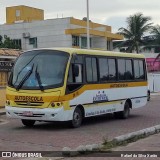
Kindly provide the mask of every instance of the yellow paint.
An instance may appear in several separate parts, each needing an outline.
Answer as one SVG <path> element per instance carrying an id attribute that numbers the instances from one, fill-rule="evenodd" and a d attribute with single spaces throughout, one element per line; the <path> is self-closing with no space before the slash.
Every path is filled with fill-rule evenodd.
<path id="1" fill-rule="evenodd" d="M 108 38 L 114 40 L 122 40 L 123 38 L 123 36 L 119 34 L 115 34 L 110 32 L 104 31 L 105 32 L 96 30 L 93 29 L 90 29 L 90 35 L 98 36 Z M 79 28 L 75 29 L 67 29 L 65 30 L 65 34 L 78 35 L 87 34 L 87 29 L 85 28 Z"/>
<path id="2" fill-rule="evenodd" d="M 0 107 L 4 107 L 6 100 L 6 89 L 4 88 L 0 88 Z"/>
<path id="3" fill-rule="evenodd" d="M 77 97 L 83 93 L 88 90 L 93 90 L 106 89 L 110 89 L 114 88 L 111 86 L 114 84 L 127 84 L 127 87 L 120 87 L 123 88 L 134 87 L 147 86 L 148 84 L 148 82 L 146 81 L 142 81 L 144 82 L 127 82 L 117 83 L 113 83 L 97 84 L 89 84 L 85 85 L 77 91 L 74 92 L 70 94 L 59 97 L 59 101 L 65 101 L 72 100 L 72 99 Z M 119 87 L 113 87 L 116 88 L 121 88 Z"/>
<path id="4" fill-rule="evenodd" d="M 89 23 L 90 31 L 90 35 L 99 36 L 104 37 L 111 40 L 122 40 L 123 38 L 123 36 L 118 34 L 111 33 L 112 29 L 111 30 L 111 26 L 100 24 L 92 22 Z M 87 22 L 86 21 L 73 18 L 70 18 L 70 23 L 71 25 L 75 25 L 79 27 L 84 27 L 82 28 L 70 29 L 66 29 L 65 32 L 66 34 L 77 35 L 87 34 L 87 28 L 86 30 L 87 24 Z M 101 31 L 99 30 L 100 28 L 101 30 Z"/>
<path id="5" fill-rule="evenodd" d="M 18 104 L 15 101 L 15 96 L 40 96 L 40 95 L 44 98 L 43 99 L 44 104 L 39 107 L 42 108 L 47 108 L 51 101 L 52 102 L 62 102 L 71 100 L 77 97 L 83 93 L 88 90 L 94 90 L 105 89 L 120 88 L 137 87 L 142 86 L 146 86 L 148 85 L 147 81 L 142 81 L 144 82 L 129 82 L 115 83 L 97 84 L 87 84 L 85 85 L 81 88 L 79 90 L 67 95 L 59 95 L 58 92 L 47 93 L 36 95 L 38 94 L 31 94 L 30 91 L 28 91 L 25 93 L 16 92 L 12 92 L 8 90 L 7 89 L 7 94 L 6 96 L 8 101 L 9 99 L 12 103 L 12 106 L 16 106 Z M 124 86 L 122 87 L 113 87 L 111 86 L 116 85 L 118 84 Z"/>
<path id="6" fill-rule="evenodd" d="M 111 32 L 111 26 L 100 24 L 92 22 L 89 23 L 90 28 L 94 29 L 95 28 L 99 28 L 103 27 L 105 30 Z M 70 20 L 70 24 L 73 24 L 74 25 L 86 27 L 87 26 L 87 22 L 83 20 L 76 19 L 72 17 Z"/>
<path id="7" fill-rule="evenodd" d="M 19 21 L 30 22 L 40 20 L 44 20 L 44 11 L 40 9 L 35 8 L 22 5 L 18 6 L 8 7 L 6 9 L 6 23 L 8 24 L 12 24 L 16 22 L 14 21 Z M 20 12 L 18 13 L 20 14 L 16 16 L 16 11 Z"/>
<path id="8" fill-rule="evenodd" d="M 69 53 L 71 55 L 76 53 L 77 54 L 82 54 L 86 55 L 84 54 L 91 55 L 95 55 L 108 56 L 117 57 L 121 57 L 136 58 L 140 58 L 145 59 L 145 56 L 143 54 L 127 53 L 118 52 L 108 51 L 92 50 L 83 49 L 67 48 L 53 48 L 56 50 L 63 51 Z"/>

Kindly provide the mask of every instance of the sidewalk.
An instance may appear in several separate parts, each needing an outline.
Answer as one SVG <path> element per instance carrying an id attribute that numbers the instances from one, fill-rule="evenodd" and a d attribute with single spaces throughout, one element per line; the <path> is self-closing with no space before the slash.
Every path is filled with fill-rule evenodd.
<path id="1" fill-rule="evenodd" d="M 156 134 L 150 136 L 143 139 L 141 139 L 135 142 L 130 143 L 126 146 L 121 146 L 111 150 L 116 151 L 144 151 L 148 152 L 153 151 L 159 151 L 159 156 L 160 154 L 160 133 Z"/>
<path id="2" fill-rule="evenodd" d="M 127 144 L 129 145 L 117 147 L 110 150 L 109 155 L 106 151 L 106 153 L 102 153 L 84 154 L 80 155 L 76 157 L 57 157 L 39 158 L 35 159 L 29 158 L 25 160 L 107 160 L 125 160 L 123 159 L 129 160 L 127 159 L 145 160 L 146 158 L 150 160 L 160 159 L 160 133 L 159 133 L 137 141 L 132 143 Z M 112 156 L 109 156 L 110 155 Z"/>
<path id="3" fill-rule="evenodd" d="M 5 108 L 4 107 L 0 107 L 0 115 L 5 115 L 6 113 L 5 112 Z"/>

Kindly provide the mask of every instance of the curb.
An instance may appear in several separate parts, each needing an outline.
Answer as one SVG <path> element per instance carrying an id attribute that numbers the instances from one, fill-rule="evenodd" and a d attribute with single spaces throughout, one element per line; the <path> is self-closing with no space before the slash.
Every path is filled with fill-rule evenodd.
<path id="1" fill-rule="evenodd" d="M 6 114 L 5 107 L 4 106 L 0 106 L 0 115 L 5 115 Z"/>
<path id="2" fill-rule="evenodd" d="M 134 132 L 132 132 L 128 134 L 123 135 L 113 138 L 114 139 L 108 142 L 108 143 L 112 143 L 113 142 L 117 144 L 120 144 L 126 141 L 133 139 L 137 137 L 153 135 L 153 134 L 160 133 L 160 125 L 158 125 L 148 128 L 144 129 Z M 99 150 L 105 145 L 101 144 L 92 144 L 90 145 L 81 145 L 75 149 L 73 151 L 72 149 L 68 147 L 64 147 L 62 150 L 62 154 L 65 156 L 71 156 L 83 154 L 85 154 L 85 152 Z M 74 155 L 73 154 L 74 152 Z"/>
<path id="3" fill-rule="evenodd" d="M 153 92 L 149 94 L 152 96 L 159 96 L 160 94 L 160 92 Z"/>
<path id="4" fill-rule="evenodd" d="M 144 136 L 142 135 L 147 136 L 152 135 L 160 132 L 160 125 L 158 125 L 148 128 L 140 130 L 135 132 L 131 132 L 131 133 L 119 136 L 114 138 L 113 141 L 117 142 L 118 143 L 126 141 L 138 136 Z"/>
<path id="5" fill-rule="evenodd" d="M 7 114 L 6 113 L 5 111 L 1 112 L 0 111 L 0 116 L 3 115 Z"/>

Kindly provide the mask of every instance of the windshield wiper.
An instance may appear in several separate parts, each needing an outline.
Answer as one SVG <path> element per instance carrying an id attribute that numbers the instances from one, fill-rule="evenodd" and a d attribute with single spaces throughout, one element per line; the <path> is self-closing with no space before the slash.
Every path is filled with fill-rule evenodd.
<path id="1" fill-rule="evenodd" d="M 38 66 L 37 64 L 35 72 L 35 76 L 37 79 L 39 87 L 41 91 L 44 91 L 44 88 L 42 84 L 40 75 L 38 71 L 37 70 Z"/>
<path id="2" fill-rule="evenodd" d="M 22 87 L 25 81 L 29 78 L 32 73 L 34 65 L 33 63 L 32 67 L 26 74 L 20 82 L 18 86 L 16 88 L 17 91 Z"/>
<path id="3" fill-rule="evenodd" d="M 24 68 L 26 68 L 27 64 L 28 66 L 30 62 L 31 63 L 34 58 L 41 53 L 37 53 L 39 54 L 34 55 L 26 65 L 24 65 L 24 66 L 18 73 L 16 77 L 16 79 L 13 85 L 14 87 L 15 85 L 18 80 L 19 75 L 20 75 Z M 13 72 L 13 71 L 12 70 L 12 72 Z"/>

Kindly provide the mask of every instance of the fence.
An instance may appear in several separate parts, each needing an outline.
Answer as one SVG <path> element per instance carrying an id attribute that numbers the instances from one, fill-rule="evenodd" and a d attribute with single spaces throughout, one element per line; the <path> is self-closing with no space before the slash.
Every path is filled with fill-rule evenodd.
<path id="1" fill-rule="evenodd" d="M 160 73 L 149 73 L 148 76 L 149 88 L 151 92 L 160 92 Z"/>

